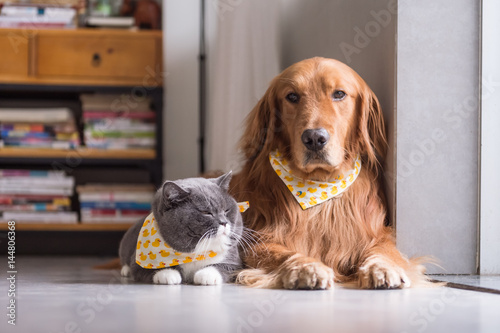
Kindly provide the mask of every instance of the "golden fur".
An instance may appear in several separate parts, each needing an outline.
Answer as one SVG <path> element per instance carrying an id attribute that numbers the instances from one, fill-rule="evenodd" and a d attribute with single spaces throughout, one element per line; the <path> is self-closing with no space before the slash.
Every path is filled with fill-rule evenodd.
<path id="1" fill-rule="evenodd" d="M 239 200 L 250 200 L 251 208 L 244 214 L 245 226 L 259 232 L 261 237 L 244 256 L 244 261 L 249 268 L 238 275 L 238 282 L 255 287 L 321 289 L 330 288 L 333 282 L 351 282 L 362 288 L 401 288 L 427 281 L 419 262 L 406 259 L 396 248 L 392 228 L 386 226 L 386 205 L 380 178 L 380 170 L 386 151 L 386 138 L 384 121 L 377 98 L 360 76 L 347 66 L 335 60 L 322 58 L 311 58 L 290 66 L 274 79 L 263 97 L 249 115 L 241 144 L 246 159 L 242 172 L 234 176 L 231 187 L 232 194 Z M 274 149 L 279 149 L 290 162 L 293 173 L 305 179 L 325 181 L 331 179 L 344 169 L 350 168 L 354 157 L 359 153 L 362 158 L 362 169 L 358 178 L 343 195 L 303 211 L 270 165 L 268 155 Z M 322 151 L 323 160 L 306 161 L 307 150 L 301 140 L 301 134 L 305 129 L 325 128 L 331 137 Z M 335 90 L 343 90 L 347 95 L 342 101 L 334 101 L 331 96 Z M 300 97 L 299 103 L 292 103 L 285 98 L 292 92 Z"/>

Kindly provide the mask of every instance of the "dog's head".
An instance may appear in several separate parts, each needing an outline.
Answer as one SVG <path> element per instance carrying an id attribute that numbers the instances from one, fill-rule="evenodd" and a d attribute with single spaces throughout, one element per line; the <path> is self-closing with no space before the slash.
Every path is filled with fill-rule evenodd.
<path id="1" fill-rule="evenodd" d="M 384 122 L 378 100 L 371 90 L 360 76 L 348 66 L 336 60 L 321 58 L 311 58 L 294 64 L 275 77 L 266 93 L 249 115 L 245 134 L 242 139 L 242 147 L 248 159 L 254 159 L 263 154 L 268 155 L 273 149 L 279 149 L 291 162 L 291 168 L 297 173 L 308 179 L 328 178 L 346 163 L 350 163 L 357 154 L 361 154 L 370 167 L 376 167 L 378 159 L 383 158 L 386 150 L 386 142 Z"/>

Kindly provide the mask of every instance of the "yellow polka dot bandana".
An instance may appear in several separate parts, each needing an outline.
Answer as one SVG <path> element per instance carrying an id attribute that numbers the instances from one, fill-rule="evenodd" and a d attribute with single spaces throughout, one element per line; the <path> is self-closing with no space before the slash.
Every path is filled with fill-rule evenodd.
<path id="1" fill-rule="evenodd" d="M 202 253 L 186 253 L 178 252 L 166 243 L 158 231 L 159 227 L 153 213 L 147 215 L 139 234 L 136 249 L 136 263 L 142 267 L 148 269 L 158 269 L 175 266 L 191 262 L 207 260 L 205 259 L 216 257 L 218 253 L 208 249 Z M 242 202 L 237 204 L 241 213 L 245 211 L 249 208 L 249 202 Z"/>
<path id="2" fill-rule="evenodd" d="M 302 208 L 304 210 L 324 202 L 342 194 L 357 178 L 361 169 L 361 160 L 359 154 L 353 164 L 353 168 L 344 174 L 339 174 L 334 181 L 328 182 L 321 182 L 306 180 L 294 176 L 289 168 L 287 160 L 276 150 L 269 155 L 270 162 L 276 173 L 285 184 Z"/>

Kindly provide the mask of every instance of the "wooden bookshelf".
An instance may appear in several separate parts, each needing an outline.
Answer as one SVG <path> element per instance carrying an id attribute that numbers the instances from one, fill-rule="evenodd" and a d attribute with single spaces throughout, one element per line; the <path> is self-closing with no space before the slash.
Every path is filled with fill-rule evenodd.
<path id="1" fill-rule="evenodd" d="M 130 223 L 92 223 L 84 224 L 80 223 L 76 224 L 66 223 L 57 223 L 21 222 L 15 224 L 16 231 L 125 231 L 133 225 Z M 4 231 L 8 230 L 8 226 L 6 222 L 0 222 L 0 231 Z"/>
<path id="2" fill-rule="evenodd" d="M 0 107 L 14 108 L 19 107 L 44 108 L 61 107 L 70 108 L 74 113 L 81 139 L 83 128 L 83 110 L 80 100 L 80 94 L 110 94 L 125 95 L 130 99 L 150 97 L 152 110 L 156 113 L 155 124 L 155 149 L 102 150 L 81 147 L 75 150 L 7 147 L 0 148 L 0 164 L 2 169 L 62 170 L 74 176 L 76 185 L 91 183 L 151 183 L 158 187 L 163 181 L 163 78 L 165 71 L 162 64 L 162 31 L 142 31 L 95 29 L 0 29 L 0 49 L 2 53 L 0 67 Z M 118 248 L 120 237 L 132 224 L 128 223 L 103 223 L 81 224 L 26 222 L 16 222 L 16 231 L 34 231 L 18 238 L 20 251 L 24 254 L 91 254 L 114 253 Z M 78 195 L 72 197 L 72 211 L 79 212 Z M 59 242 L 60 232 L 66 232 L 71 242 Z M 0 221 L 0 231 L 8 230 L 6 221 Z M 12 37 L 19 38 L 20 43 L 12 44 Z M 92 248 L 86 245 L 92 241 Z M 38 233 L 45 232 L 41 238 Z M 50 244 L 46 246 L 47 238 Z"/>
<path id="3" fill-rule="evenodd" d="M 153 159 L 156 157 L 156 153 L 154 149 L 137 149 L 115 150 L 103 150 L 86 148 L 72 149 L 67 150 L 63 149 L 37 148 L 27 148 L 5 147 L 0 149 L 0 157 L 9 158 L 21 158 L 25 157 L 34 158 L 57 158 L 76 157 L 84 159 Z"/>

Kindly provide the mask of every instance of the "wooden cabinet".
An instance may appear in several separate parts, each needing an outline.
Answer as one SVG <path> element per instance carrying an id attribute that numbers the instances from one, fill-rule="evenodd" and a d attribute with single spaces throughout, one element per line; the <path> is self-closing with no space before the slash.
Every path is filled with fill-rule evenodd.
<path id="1" fill-rule="evenodd" d="M 36 30 L 32 31 L 20 29 L 0 29 L 0 83 L 57 84 L 105 85 L 122 86 L 162 86 L 161 31 L 134 31 L 81 29 L 71 30 Z"/>
<path id="2" fill-rule="evenodd" d="M 0 30 L 0 81 L 4 78 L 28 79 L 28 66 L 29 62 L 28 47 L 27 39 L 24 43 L 17 44 L 17 42 L 9 32 Z"/>

